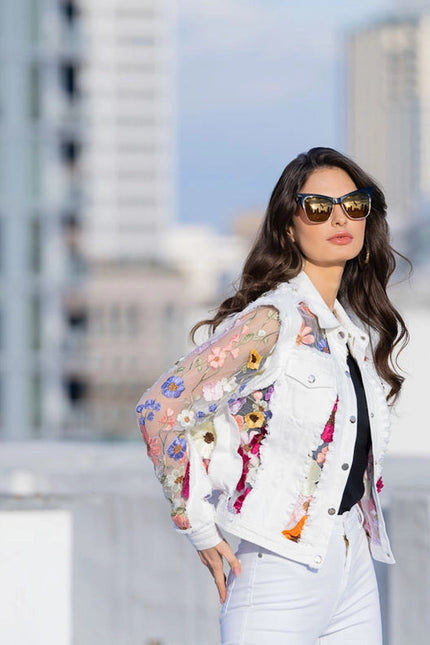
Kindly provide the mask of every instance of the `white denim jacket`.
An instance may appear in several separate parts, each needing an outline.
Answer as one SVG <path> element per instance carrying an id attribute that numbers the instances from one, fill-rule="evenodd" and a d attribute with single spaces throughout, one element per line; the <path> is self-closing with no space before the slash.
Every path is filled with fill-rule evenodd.
<path id="1" fill-rule="evenodd" d="M 374 369 L 368 335 L 354 323 L 336 299 L 333 314 L 303 270 L 297 277 L 258 298 L 241 312 L 229 318 L 221 330 L 179 362 L 142 396 L 136 409 L 143 437 L 166 496 L 170 500 L 174 524 L 199 550 L 215 546 L 222 538 L 222 530 L 255 543 L 285 557 L 319 568 L 324 562 L 335 518 L 340 505 L 353 457 L 357 425 L 357 407 L 355 393 L 346 360 L 348 346 L 361 371 L 369 411 L 372 445 L 364 478 L 365 492 L 360 502 L 371 553 L 376 560 L 394 564 L 378 494 L 382 487 L 382 464 L 390 433 L 390 415 L 385 396 L 385 386 Z"/>

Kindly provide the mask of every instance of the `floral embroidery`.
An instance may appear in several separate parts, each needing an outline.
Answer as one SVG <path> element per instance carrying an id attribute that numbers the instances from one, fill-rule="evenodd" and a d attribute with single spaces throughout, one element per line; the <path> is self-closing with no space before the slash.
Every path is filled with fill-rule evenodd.
<path id="1" fill-rule="evenodd" d="M 307 475 L 304 481 L 297 501 L 294 507 L 286 528 L 282 533 L 286 538 L 296 542 L 299 541 L 303 527 L 308 517 L 308 509 L 310 504 L 313 499 L 329 449 L 329 445 L 333 440 L 335 416 L 338 404 L 338 398 L 336 398 L 332 411 L 321 435 L 321 442 L 317 448 L 312 453 L 312 458 Z"/>
<path id="2" fill-rule="evenodd" d="M 171 516 L 176 526 L 182 529 L 191 528 L 186 512 L 186 503 L 190 494 L 190 468 L 188 440 L 192 440 L 204 470 L 208 472 L 211 457 L 217 438 L 213 420 L 221 405 L 230 403 L 229 397 L 236 402 L 236 413 L 247 399 L 240 394 L 252 378 L 264 373 L 266 360 L 273 350 L 279 331 L 279 313 L 273 306 L 257 308 L 238 317 L 215 342 L 211 339 L 177 362 L 171 371 L 162 377 L 142 398 L 136 407 L 142 437 L 146 444 L 148 454 L 154 465 L 156 474 L 163 487 L 165 495 L 171 504 Z M 267 407 L 270 392 L 261 394 L 261 400 L 253 399 L 254 407 L 250 405 L 242 415 L 253 413 L 247 420 L 250 427 L 245 427 L 252 433 L 244 444 L 251 443 L 249 462 L 254 462 L 258 454 L 257 443 L 261 441 L 264 428 L 263 421 L 271 417 Z M 244 488 L 236 494 L 243 495 L 250 482 L 251 464 L 244 474 Z M 160 402 L 163 397 L 169 399 L 168 407 L 164 408 Z M 246 425 L 242 418 L 242 426 Z"/>
<path id="3" fill-rule="evenodd" d="M 315 347 L 319 351 L 325 353 L 330 353 L 330 351 L 325 331 L 320 327 L 317 316 L 314 314 L 304 302 L 299 302 L 298 310 L 302 318 L 302 323 L 300 331 L 296 339 L 296 344 L 299 345 L 303 344 L 310 347 Z"/>
<path id="4" fill-rule="evenodd" d="M 183 458 L 187 450 L 187 446 L 186 442 L 184 438 L 175 438 L 167 448 L 167 454 L 175 460 L 179 460 Z"/>
<path id="5" fill-rule="evenodd" d="M 247 366 L 250 369 L 258 369 L 260 365 L 261 359 L 261 357 L 259 353 L 254 349 L 252 349 L 250 353 L 248 361 Z"/>
<path id="6" fill-rule="evenodd" d="M 165 397 L 172 398 L 179 398 L 185 389 L 184 382 L 180 377 L 176 376 L 171 376 L 162 384 L 161 389 L 162 393 Z"/>
<path id="7" fill-rule="evenodd" d="M 264 389 L 255 391 L 248 396 L 229 401 L 229 406 L 237 424 L 240 436 L 240 444 L 238 452 L 242 459 L 242 474 L 236 486 L 236 491 L 229 503 L 229 509 L 233 512 L 239 513 L 246 498 L 252 489 L 260 462 L 260 449 L 263 441 L 267 434 L 266 424 L 272 415 L 269 409 L 269 403 L 274 390 L 273 385 Z"/>
<path id="8" fill-rule="evenodd" d="M 377 493 L 380 493 L 383 487 L 384 487 L 384 484 L 382 478 L 383 477 L 379 477 L 379 478 L 376 483 L 376 487 Z"/>
<path id="9" fill-rule="evenodd" d="M 224 363 L 226 356 L 226 352 L 222 349 L 218 347 L 212 348 L 212 353 L 208 357 L 208 362 L 211 367 L 216 368 L 222 367 Z"/>

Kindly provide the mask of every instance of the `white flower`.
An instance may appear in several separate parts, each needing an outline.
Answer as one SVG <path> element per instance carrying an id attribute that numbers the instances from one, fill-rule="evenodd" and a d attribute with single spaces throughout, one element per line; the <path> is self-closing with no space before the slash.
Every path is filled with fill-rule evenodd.
<path id="1" fill-rule="evenodd" d="M 225 378 L 224 377 L 221 381 L 222 387 L 224 392 L 230 393 L 234 391 L 236 388 L 236 379 L 233 377 L 229 379 Z"/>
<path id="2" fill-rule="evenodd" d="M 193 440 L 200 455 L 204 459 L 210 459 L 213 449 L 215 445 L 216 435 L 214 427 L 212 423 L 206 422 L 199 425 L 197 430 L 193 434 Z"/>
<path id="3" fill-rule="evenodd" d="M 177 492 L 182 491 L 183 482 L 184 478 L 184 473 L 176 469 L 175 469 L 166 475 L 164 485 L 169 491 L 173 492 Z"/>
<path id="4" fill-rule="evenodd" d="M 260 337 L 264 337 L 266 335 L 266 331 L 263 329 L 259 329 L 257 333 L 258 336 Z"/>
<path id="5" fill-rule="evenodd" d="M 216 382 L 203 385 L 203 396 L 206 401 L 216 401 L 222 398 L 223 394 L 223 388 L 222 381 L 216 381 Z"/>
<path id="6" fill-rule="evenodd" d="M 194 411 L 186 409 L 185 409 L 177 416 L 177 420 L 182 427 L 187 429 L 192 427 L 194 426 L 196 422 L 195 415 Z"/>

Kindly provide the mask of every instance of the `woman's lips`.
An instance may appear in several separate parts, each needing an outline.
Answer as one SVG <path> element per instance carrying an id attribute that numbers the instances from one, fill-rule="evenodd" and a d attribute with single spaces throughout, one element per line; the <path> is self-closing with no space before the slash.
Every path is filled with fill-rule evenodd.
<path id="1" fill-rule="evenodd" d="M 347 244 L 351 242 L 353 238 L 349 233 L 344 233 L 340 234 L 337 234 L 331 237 L 328 241 L 339 245 L 343 245 Z"/>

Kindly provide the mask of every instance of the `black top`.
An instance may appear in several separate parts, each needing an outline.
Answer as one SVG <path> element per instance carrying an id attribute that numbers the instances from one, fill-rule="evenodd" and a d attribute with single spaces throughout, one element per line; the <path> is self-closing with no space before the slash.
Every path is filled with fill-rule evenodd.
<path id="1" fill-rule="evenodd" d="M 357 432 L 354 450 L 353 461 L 351 466 L 338 513 L 339 514 L 349 510 L 357 502 L 361 499 L 364 493 L 364 487 L 363 478 L 368 462 L 368 456 L 371 444 L 371 437 L 367 403 L 361 375 L 359 368 L 355 359 L 348 352 L 347 362 L 354 387 L 357 401 Z"/>

